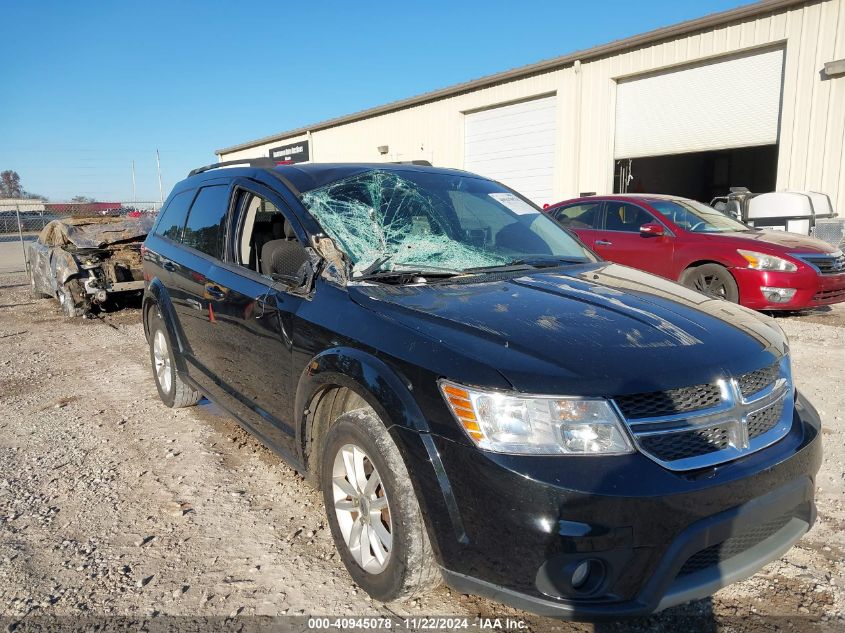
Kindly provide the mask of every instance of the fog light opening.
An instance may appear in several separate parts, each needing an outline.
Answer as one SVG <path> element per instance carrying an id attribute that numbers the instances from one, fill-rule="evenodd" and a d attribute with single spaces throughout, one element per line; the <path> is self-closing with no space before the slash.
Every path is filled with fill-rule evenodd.
<path id="1" fill-rule="evenodd" d="M 761 287 L 761 291 L 767 300 L 772 303 L 785 303 L 791 300 L 794 296 L 796 292 L 795 288 L 764 287 Z"/>
<path id="2" fill-rule="evenodd" d="M 589 561 L 582 561 L 575 569 L 572 575 L 570 583 L 573 589 L 580 589 L 586 584 L 589 578 L 590 570 L 591 565 Z"/>
<path id="3" fill-rule="evenodd" d="M 594 593 L 604 584 L 605 576 L 605 566 L 600 560 L 594 559 L 588 559 L 573 563 L 567 567 L 568 581 L 570 590 L 581 595 Z"/>

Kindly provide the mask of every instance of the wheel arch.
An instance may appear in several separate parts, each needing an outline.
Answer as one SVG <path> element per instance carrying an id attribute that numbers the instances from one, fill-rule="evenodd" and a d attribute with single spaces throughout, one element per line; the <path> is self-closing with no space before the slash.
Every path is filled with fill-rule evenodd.
<path id="1" fill-rule="evenodd" d="M 180 353 L 174 355 L 178 372 L 185 374 L 187 370 L 183 356 L 185 338 L 179 327 L 174 308 L 166 288 L 160 278 L 154 277 L 145 289 L 142 301 L 142 320 L 145 338 L 149 341 L 150 333 L 150 316 L 153 309 L 157 309 L 171 338 L 175 342 L 176 348 Z"/>
<path id="2" fill-rule="evenodd" d="M 709 259 L 705 257 L 692 261 L 681 268 L 679 278 L 680 279 L 687 270 L 709 264 L 713 264 L 721 266 L 729 270 L 733 267 L 733 265 L 725 261 L 710 257 Z"/>
<path id="3" fill-rule="evenodd" d="M 387 428 L 396 425 L 418 432 L 428 432 L 428 425 L 412 394 L 412 386 L 409 380 L 383 360 L 362 350 L 349 347 L 336 347 L 321 352 L 310 361 L 300 376 L 296 391 L 294 409 L 299 451 L 310 476 L 315 476 L 319 469 L 315 449 L 331 422 L 344 412 L 363 406 L 370 408 L 380 418 Z"/>

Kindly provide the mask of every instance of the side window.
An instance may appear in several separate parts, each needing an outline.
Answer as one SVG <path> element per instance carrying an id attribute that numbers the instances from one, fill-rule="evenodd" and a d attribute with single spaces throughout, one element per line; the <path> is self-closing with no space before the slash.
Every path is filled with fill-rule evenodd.
<path id="1" fill-rule="evenodd" d="M 161 236 L 166 237 L 177 242 L 181 240 L 181 235 L 185 222 L 189 207 L 196 191 L 192 189 L 175 195 L 163 211 L 156 226 L 155 234 Z"/>
<path id="2" fill-rule="evenodd" d="M 239 207 L 244 215 L 237 241 L 237 261 L 239 265 L 264 274 L 269 274 L 274 271 L 263 270 L 267 265 L 262 266 L 263 259 L 267 259 L 268 253 L 271 247 L 276 246 L 281 242 L 298 242 L 290 224 L 285 217 L 273 203 L 258 195 L 248 192 L 243 192 L 239 201 Z"/>
<path id="3" fill-rule="evenodd" d="M 601 205 L 600 201 L 594 202 L 584 202 L 566 206 L 555 211 L 553 215 L 556 220 L 567 228 L 576 229 L 599 229 Z"/>
<path id="4" fill-rule="evenodd" d="M 228 208 L 228 187 L 224 185 L 216 185 L 201 188 L 190 210 L 183 234 L 183 244 L 217 258 L 222 258 L 225 235 L 225 227 Z"/>
<path id="5" fill-rule="evenodd" d="M 611 201 L 607 201 L 606 206 L 605 230 L 612 231 L 639 232 L 640 227 L 644 224 L 655 221 L 652 215 L 640 207 L 627 202 Z"/>

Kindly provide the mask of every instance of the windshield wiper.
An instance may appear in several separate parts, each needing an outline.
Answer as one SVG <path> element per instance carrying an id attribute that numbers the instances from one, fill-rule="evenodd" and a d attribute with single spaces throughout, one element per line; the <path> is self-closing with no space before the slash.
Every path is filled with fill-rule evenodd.
<path id="1" fill-rule="evenodd" d="M 401 277 L 451 277 L 462 274 L 462 271 L 448 268 L 428 267 L 423 267 L 415 268 L 411 267 L 405 268 L 395 268 L 391 270 L 377 270 L 374 265 L 370 265 L 360 273 L 352 277 L 352 281 L 368 279 L 379 279 Z"/>
<path id="2" fill-rule="evenodd" d="M 585 258 L 569 257 L 530 257 L 513 260 L 504 264 L 470 268 L 466 269 L 463 273 L 494 272 L 504 272 L 512 270 L 516 271 L 521 270 L 551 267 L 555 267 L 564 264 L 587 263 L 589 260 Z"/>

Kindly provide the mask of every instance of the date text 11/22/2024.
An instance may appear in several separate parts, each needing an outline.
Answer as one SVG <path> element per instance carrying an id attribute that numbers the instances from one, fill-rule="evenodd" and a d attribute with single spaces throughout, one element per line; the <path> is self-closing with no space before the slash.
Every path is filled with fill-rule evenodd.
<path id="1" fill-rule="evenodd" d="M 314 630 L 329 630 L 333 629 L 346 630 L 371 630 L 375 629 L 396 630 L 421 630 L 447 631 L 464 629 L 517 631 L 527 629 L 527 624 L 524 620 L 515 618 L 479 617 L 416 616 L 402 618 L 380 617 L 342 617 L 338 618 L 322 617 L 313 617 L 308 619 L 308 628 Z"/>

